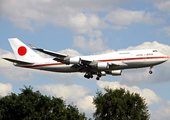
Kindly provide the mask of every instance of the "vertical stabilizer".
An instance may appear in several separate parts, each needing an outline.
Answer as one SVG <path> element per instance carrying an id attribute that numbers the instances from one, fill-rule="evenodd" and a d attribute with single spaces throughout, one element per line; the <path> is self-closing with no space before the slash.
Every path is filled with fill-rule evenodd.
<path id="1" fill-rule="evenodd" d="M 35 61 L 33 62 L 38 61 L 44 59 L 36 53 L 26 45 L 17 38 L 11 38 L 9 39 L 8 39 L 12 48 L 17 59 L 18 60 Z"/>

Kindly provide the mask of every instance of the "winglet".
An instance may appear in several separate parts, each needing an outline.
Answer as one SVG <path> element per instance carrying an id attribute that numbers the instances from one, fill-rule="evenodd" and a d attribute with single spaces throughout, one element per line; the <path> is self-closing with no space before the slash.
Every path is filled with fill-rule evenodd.
<path id="1" fill-rule="evenodd" d="M 38 48 L 33 45 L 29 44 L 27 45 L 31 46 L 29 47 L 35 50 L 38 49 Z"/>

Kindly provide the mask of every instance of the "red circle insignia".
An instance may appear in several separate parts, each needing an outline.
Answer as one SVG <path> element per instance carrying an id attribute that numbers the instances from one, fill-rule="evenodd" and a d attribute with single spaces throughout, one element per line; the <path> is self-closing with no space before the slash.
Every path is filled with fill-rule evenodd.
<path id="1" fill-rule="evenodd" d="M 26 47 L 22 46 L 18 48 L 18 53 L 20 56 L 24 56 L 25 55 L 27 51 Z"/>

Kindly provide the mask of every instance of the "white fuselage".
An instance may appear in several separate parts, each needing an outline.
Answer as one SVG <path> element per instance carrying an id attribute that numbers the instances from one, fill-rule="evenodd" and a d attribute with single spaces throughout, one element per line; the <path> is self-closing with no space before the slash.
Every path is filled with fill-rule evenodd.
<path id="1" fill-rule="evenodd" d="M 169 58 L 169 57 L 163 54 L 156 51 L 156 50 L 151 49 L 149 50 L 137 50 L 125 51 L 121 51 L 109 53 L 99 55 L 83 56 L 76 56 L 83 60 L 83 59 L 91 61 L 107 62 L 109 64 L 109 68 L 108 68 L 102 71 L 104 71 L 119 70 L 135 68 L 148 67 L 152 67 L 156 65 L 160 64 L 168 60 Z M 51 59 L 44 59 L 44 61 L 41 61 L 41 62 L 37 60 L 37 61 L 35 64 L 31 65 L 23 65 L 25 66 L 19 65 L 21 67 L 37 69 L 50 71 L 57 72 L 79 72 L 79 71 L 71 67 L 73 64 L 66 65 L 66 64 L 58 62 L 50 58 Z M 122 63 L 127 65 L 121 65 Z M 118 65 L 115 65 L 116 64 Z"/>

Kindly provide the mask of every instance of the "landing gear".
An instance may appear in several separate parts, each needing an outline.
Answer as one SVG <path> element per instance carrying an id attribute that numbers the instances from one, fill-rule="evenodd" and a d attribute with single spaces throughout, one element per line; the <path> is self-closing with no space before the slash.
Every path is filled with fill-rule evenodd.
<path id="1" fill-rule="evenodd" d="M 87 73 L 83 76 L 88 79 L 90 78 L 93 78 L 93 75 L 91 73 Z"/>
<path id="2" fill-rule="evenodd" d="M 85 73 L 84 77 L 88 79 L 93 78 L 93 73 Z M 101 76 L 101 74 L 97 74 L 96 80 L 99 80 Z"/>
<path id="3" fill-rule="evenodd" d="M 153 73 L 150 69 L 149 73 L 152 74 Z"/>
<path id="4" fill-rule="evenodd" d="M 152 74 L 153 73 L 152 70 L 153 66 L 151 66 L 150 69 L 149 73 Z"/>
<path id="5" fill-rule="evenodd" d="M 101 74 L 97 74 L 96 80 L 99 80 L 101 76 Z"/>
<path id="6" fill-rule="evenodd" d="M 96 77 L 96 80 L 99 80 L 100 78 L 101 77 Z"/>

